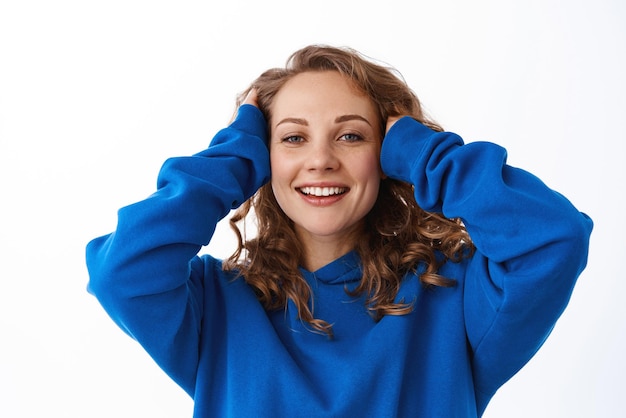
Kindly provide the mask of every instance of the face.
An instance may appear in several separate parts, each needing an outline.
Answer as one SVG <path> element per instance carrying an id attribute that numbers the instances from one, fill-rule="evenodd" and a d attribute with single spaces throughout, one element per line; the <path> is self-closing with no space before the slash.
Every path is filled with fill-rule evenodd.
<path id="1" fill-rule="evenodd" d="M 271 106 L 271 120 L 270 153 L 273 191 L 281 208 L 294 223 L 297 235 L 305 244 L 311 240 L 352 244 L 365 216 L 373 206 L 377 197 L 381 176 L 379 159 L 381 145 L 380 122 L 373 102 L 366 96 L 355 89 L 350 82 L 334 71 L 301 73 L 288 81 L 277 93 Z"/>

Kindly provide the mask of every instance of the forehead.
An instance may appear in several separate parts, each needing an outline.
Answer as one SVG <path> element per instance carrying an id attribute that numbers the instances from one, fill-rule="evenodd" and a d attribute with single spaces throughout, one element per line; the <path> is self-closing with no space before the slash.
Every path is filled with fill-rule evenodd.
<path id="1" fill-rule="evenodd" d="M 376 122 L 376 107 L 374 103 L 366 94 L 359 90 L 353 81 L 336 71 L 317 71 L 315 72 L 306 72 L 296 75 L 286 82 L 277 93 L 271 105 L 272 120 L 281 116 L 304 116 L 308 114 L 315 115 L 322 113 L 357 113 L 369 118 L 373 118 L 372 122 Z"/>

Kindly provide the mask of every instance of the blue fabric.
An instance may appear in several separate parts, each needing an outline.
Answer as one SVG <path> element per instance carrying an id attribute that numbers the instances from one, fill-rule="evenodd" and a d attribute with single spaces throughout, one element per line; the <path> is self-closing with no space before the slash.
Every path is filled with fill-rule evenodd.
<path id="1" fill-rule="evenodd" d="M 89 288 L 116 323 L 144 347 L 165 372 L 195 399 L 195 417 L 479 417 L 496 391 L 536 353 L 566 306 L 576 280 L 586 263 L 592 221 L 530 173 L 506 165 L 506 150 L 489 142 L 465 144 L 455 133 L 437 133 L 408 117 L 398 120 L 385 138 L 380 160 L 386 175 L 415 184 L 416 200 L 424 209 L 462 218 L 478 250 L 471 259 L 442 266 L 441 275 L 457 280 L 457 287 L 425 289 L 415 273 L 406 276 L 397 300 L 414 301 L 414 312 L 401 316 L 387 316 L 376 323 L 366 312 L 363 298 L 351 297 L 345 292 L 361 279 L 360 259 L 353 251 L 315 272 L 301 271 L 313 290 L 315 316 L 333 324 L 334 339 L 312 332 L 298 320 L 293 305 L 281 312 L 266 312 L 243 279 L 235 280 L 221 270 L 221 261 L 197 252 L 211 239 L 216 223 L 249 197 L 270 178 L 265 121 L 256 107 L 244 105 L 231 126 L 219 132 L 205 151 L 190 157 L 172 158 L 165 163 L 159 175 L 157 193 L 119 211 L 117 231 L 91 241 L 87 247 L 87 261 L 90 277 Z"/>

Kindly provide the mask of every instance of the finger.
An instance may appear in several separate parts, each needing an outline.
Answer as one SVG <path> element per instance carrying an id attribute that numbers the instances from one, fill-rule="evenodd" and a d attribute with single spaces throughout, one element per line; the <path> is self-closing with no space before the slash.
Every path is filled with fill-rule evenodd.
<path id="1" fill-rule="evenodd" d="M 250 90 L 246 96 L 242 104 L 249 104 L 258 107 L 258 94 L 257 89 L 253 87 Z"/>
<path id="2" fill-rule="evenodd" d="M 395 123 L 396 122 L 402 117 L 400 116 L 389 116 L 386 123 L 386 130 L 385 132 L 387 133 Z"/>

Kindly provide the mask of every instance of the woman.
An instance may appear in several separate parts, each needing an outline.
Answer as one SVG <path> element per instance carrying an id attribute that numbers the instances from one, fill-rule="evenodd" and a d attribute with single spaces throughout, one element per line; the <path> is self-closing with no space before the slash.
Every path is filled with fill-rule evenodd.
<path id="1" fill-rule="evenodd" d="M 393 71 L 368 60 L 350 50 L 312 45 L 294 53 L 284 69 L 272 69 L 261 75 L 245 93 L 234 122 L 216 135 L 207 149 L 193 156 L 168 159 L 161 170 L 155 195 L 120 210 L 116 232 L 96 239 L 88 245 L 89 288 L 121 328 L 141 344 L 161 367 L 194 399 L 194 416 L 340 417 L 481 416 L 493 394 L 536 353 L 565 307 L 576 279 L 585 266 L 592 221 L 531 174 L 505 164 L 506 150 L 488 142 L 464 144 L 456 134 L 447 133 L 423 115 L 418 98 Z M 239 237 L 239 248 L 226 262 L 197 252 L 210 241 L 217 222 L 238 207 L 231 222 Z M 257 236 L 243 237 L 236 225 L 253 211 L 258 220 Z"/>

